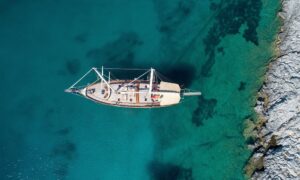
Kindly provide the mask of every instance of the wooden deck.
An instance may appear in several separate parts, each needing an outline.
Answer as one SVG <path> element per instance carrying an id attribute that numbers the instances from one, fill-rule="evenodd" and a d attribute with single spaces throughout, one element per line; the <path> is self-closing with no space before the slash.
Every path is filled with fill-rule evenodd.
<path id="1" fill-rule="evenodd" d="M 110 105 L 128 107 L 159 107 L 160 103 L 158 98 L 155 99 L 149 92 L 149 82 L 145 81 L 138 81 L 128 85 L 129 80 L 123 80 L 121 81 L 114 81 L 110 82 L 111 89 L 104 83 L 98 82 L 86 87 L 86 92 L 85 96 L 90 99 L 97 102 Z M 159 86 L 158 84 L 153 84 L 153 90 L 158 90 Z M 156 92 L 151 92 L 154 93 Z"/>

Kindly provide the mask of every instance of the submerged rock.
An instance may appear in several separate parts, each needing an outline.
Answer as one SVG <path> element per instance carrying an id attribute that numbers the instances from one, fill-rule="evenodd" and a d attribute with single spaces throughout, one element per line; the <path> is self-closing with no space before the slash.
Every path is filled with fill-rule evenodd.
<path id="1" fill-rule="evenodd" d="M 264 160 L 263 162 L 264 166 L 263 171 L 258 171 L 258 169 L 249 167 L 245 170 L 253 170 L 248 173 L 254 179 L 300 179 L 300 10 L 300 1 L 296 0 L 283 0 L 282 3 L 283 6 L 282 11 L 279 15 L 284 21 L 282 32 L 279 35 L 280 41 L 279 46 L 280 54 L 275 61 L 271 63 L 269 70 L 267 73 L 267 79 L 260 93 L 268 95 L 267 102 L 261 98 L 258 101 L 255 109 L 259 114 L 261 116 L 267 120 L 266 124 L 259 129 L 259 136 L 263 138 L 256 141 L 256 151 L 250 161 L 258 160 L 262 156 Z"/>
<path id="2" fill-rule="evenodd" d="M 256 172 L 263 171 L 264 169 L 264 155 L 262 154 L 256 154 L 256 156 L 254 156 L 250 159 L 248 164 L 245 168 L 246 174 L 248 176 L 252 176 L 254 172 Z"/>

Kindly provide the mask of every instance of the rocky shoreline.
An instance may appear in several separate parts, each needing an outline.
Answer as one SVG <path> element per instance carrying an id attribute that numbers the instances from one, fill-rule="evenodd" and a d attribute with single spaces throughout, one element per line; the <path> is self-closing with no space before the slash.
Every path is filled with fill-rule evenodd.
<path id="1" fill-rule="evenodd" d="M 266 80 L 262 88 L 259 92 L 257 103 L 255 109 L 259 116 L 257 124 L 252 125 L 250 128 L 256 137 L 255 144 L 251 147 L 254 149 L 254 153 L 246 167 L 246 173 L 254 179 L 300 179 L 300 0 L 282 0 L 282 9 L 279 15 L 283 21 L 283 25 L 278 36 L 278 45 L 279 54 L 274 61 L 271 62 L 266 76 Z"/>

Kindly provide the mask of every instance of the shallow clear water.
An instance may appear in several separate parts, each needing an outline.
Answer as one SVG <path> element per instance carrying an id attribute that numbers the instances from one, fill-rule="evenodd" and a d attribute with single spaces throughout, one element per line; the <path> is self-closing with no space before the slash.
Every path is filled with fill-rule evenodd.
<path id="1" fill-rule="evenodd" d="M 250 154 L 242 134 L 244 119 L 254 116 L 252 109 L 257 89 L 260 87 L 265 69 L 273 52 L 272 45 L 278 25 L 276 14 L 279 7 L 279 2 L 268 0 L 243 0 L 215 1 L 171 0 L 167 1 L 149 0 L 101 0 L 23 1 L 0 0 L 0 76 L 2 80 L 0 108 L 1 118 L 0 145 L 0 179 L 98 179 L 105 180 L 118 179 L 244 179 L 243 168 Z M 186 98 L 180 105 L 168 108 L 144 110 L 116 108 L 99 105 L 81 98 L 63 93 L 64 89 L 77 79 L 91 67 L 102 65 L 113 67 L 154 67 L 170 79 L 193 89 L 199 89 L 204 95 L 198 98 Z"/>

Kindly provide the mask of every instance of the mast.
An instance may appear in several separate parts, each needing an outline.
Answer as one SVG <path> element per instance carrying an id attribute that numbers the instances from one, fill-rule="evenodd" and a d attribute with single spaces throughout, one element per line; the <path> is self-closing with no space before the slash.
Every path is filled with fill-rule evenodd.
<path id="1" fill-rule="evenodd" d="M 149 92 L 150 94 L 152 90 L 153 80 L 154 71 L 155 71 L 152 67 L 150 70 L 150 81 L 149 88 Z"/>
<path id="2" fill-rule="evenodd" d="M 97 69 L 98 68 L 92 68 L 100 78 L 111 90 L 115 92 L 115 91 L 109 84 L 105 79 L 100 73 Z"/>

